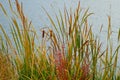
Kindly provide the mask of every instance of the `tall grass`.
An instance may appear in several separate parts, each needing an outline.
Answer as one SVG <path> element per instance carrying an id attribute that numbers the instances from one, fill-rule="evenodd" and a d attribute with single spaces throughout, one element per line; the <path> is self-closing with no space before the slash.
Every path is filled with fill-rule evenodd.
<path id="1" fill-rule="evenodd" d="M 13 14 L 11 18 L 9 16 L 3 5 L 0 2 L 0 7 L 3 12 L 6 16 L 7 18 L 10 22 L 9 26 L 11 31 L 12 38 L 9 37 L 9 34 L 7 34 L 4 28 L 4 26 L 0 25 L 0 31 L 2 32 L 0 42 L 0 79 L 5 80 L 18 80 L 16 79 L 23 80 L 79 80 L 119 80 L 120 78 L 120 77 L 117 64 L 118 62 L 118 55 L 120 46 L 119 42 L 120 40 L 120 31 L 119 29 L 118 36 L 118 45 L 114 50 L 111 37 L 112 32 L 111 27 L 111 18 L 112 17 L 108 16 L 108 30 L 107 43 L 106 47 L 104 51 L 100 50 L 102 49 L 102 43 L 98 37 L 95 37 L 95 35 L 92 30 L 92 25 L 89 25 L 88 21 L 89 15 L 90 17 L 93 13 L 88 12 L 89 9 L 85 10 L 83 14 L 81 7 L 79 2 L 77 9 L 76 8 L 75 12 L 70 11 L 70 13 L 65 7 L 64 9 L 64 13 L 60 12 L 59 10 L 59 15 L 55 14 L 56 19 L 56 23 L 45 9 L 44 10 L 49 19 L 53 29 L 49 28 L 43 28 L 40 32 L 42 36 L 43 37 L 39 38 L 37 33 L 34 28 L 31 21 L 28 20 L 23 11 L 23 6 L 17 1 L 19 0 L 15 0 L 16 7 L 14 10 L 12 7 L 12 3 L 8 0 L 11 12 Z M 49 41 L 50 45 L 46 45 Z M 8 77 L 6 76 L 9 75 Z"/>

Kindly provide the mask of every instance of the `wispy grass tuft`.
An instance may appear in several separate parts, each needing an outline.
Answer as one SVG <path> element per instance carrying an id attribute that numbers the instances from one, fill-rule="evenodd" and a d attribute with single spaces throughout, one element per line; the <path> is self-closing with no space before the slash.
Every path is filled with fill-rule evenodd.
<path id="1" fill-rule="evenodd" d="M 9 25 L 11 33 L 11 34 L 8 34 L 5 30 L 4 25 L 3 27 L 0 23 L 0 32 L 3 34 L 0 34 L 0 79 L 3 80 L 118 80 L 120 79 L 118 61 L 120 45 L 119 43 L 120 39 L 120 31 L 119 29 L 118 36 L 118 46 L 114 49 L 113 44 L 111 37 L 112 33 L 111 18 L 112 17 L 108 16 L 108 23 L 107 44 L 103 52 L 102 49 L 102 45 L 103 45 L 99 38 L 93 33 L 92 29 L 92 25 L 89 24 L 89 19 L 88 21 L 89 16 L 93 15 L 95 13 L 89 13 L 89 9 L 83 10 L 81 9 L 80 2 L 79 2 L 77 7 L 73 13 L 70 9 L 70 11 L 67 10 L 65 6 L 64 11 L 65 12 L 61 12 L 59 9 L 59 15 L 55 14 L 56 20 L 54 20 L 50 14 L 44 9 L 48 18 L 49 19 L 53 29 L 49 27 L 43 27 L 41 30 L 41 36 L 39 39 L 37 33 L 34 28 L 31 21 L 30 22 L 26 16 L 25 16 L 22 4 L 19 3 L 18 0 L 15 0 L 16 8 L 14 9 L 12 8 L 13 2 L 12 4 L 10 0 L 8 0 L 9 2 L 11 13 L 13 14 L 12 17 L 9 17 L 7 12 L 3 5 L 0 2 L 0 7 L 3 12 L 10 21 Z M 102 27 L 101 25 L 100 32 L 102 32 Z M 13 36 L 9 38 L 9 35 Z M 47 45 L 48 42 L 51 45 Z"/>

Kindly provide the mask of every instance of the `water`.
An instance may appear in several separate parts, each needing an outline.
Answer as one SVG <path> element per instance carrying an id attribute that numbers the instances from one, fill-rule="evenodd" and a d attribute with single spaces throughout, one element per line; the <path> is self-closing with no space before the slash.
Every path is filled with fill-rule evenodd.
<path id="1" fill-rule="evenodd" d="M 71 7 L 73 9 L 75 9 L 76 8 L 79 1 L 79 0 L 58 0 L 60 1 L 54 0 L 35 0 L 37 1 L 33 0 L 19 0 L 19 2 L 22 2 L 24 7 L 24 11 L 27 16 L 28 16 L 29 20 L 33 20 L 32 21 L 36 28 L 42 27 L 45 24 L 49 24 L 49 22 L 45 13 L 42 8 L 43 7 L 52 15 L 54 15 L 54 12 L 58 12 L 58 9 L 63 10 L 65 4 L 68 9 Z M 91 12 L 95 13 L 91 18 L 90 23 L 93 24 L 94 28 L 94 29 L 98 29 L 98 26 L 99 28 L 101 24 L 103 24 L 105 29 L 107 26 L 107 15 L 111 15 L 112 19 L 112 23 L 113 29 L 116 33 L 118 29 L 120 25 L 119 26 L 120 20 L 120 15 L 119 17 L 120 11 L 120 6 L 119 8 L 120 2 L 120 0 L 80 0 L 81 5 L 81 7 L 85 9 L 89 8 L 89 12 Z M 9 8 L 7 0 L 0 0 L 1 3 L 3 3 L 7 10 L 8 8 L 9 10 L 8 6 Z M 0 18 L 0 23 L 4 23 L 4 26 L 6 21 L 5 22 L 4 16 Z M 2 16 L 3 15 L 1 11 L 0 12 L 0 16 Z M 10 0 L 13 2 L 14 4 L 14 0 Z M 111 9 L 110 7 L 111 5 Z"/>
<path id="2" fill-rule="evenodd" d="M 31 21 L 32 21 L 33 24 L 39 32 L 41 27 L 45 27 L 46 23 L 49 27 L 50 25 L 50 23 L 47 16 L 46 15 L 42 7 L 43 7 L 47 10 L 50 15 L 54 17 L 54 12 L 56 12 L 57 13 L 59 9 L 62 10 L 64 9 L 64 6 L 65 4 L 68 10 L 70 7 L 74 10 L 77 6 L 78 2 L 80 1 L 81 6 L 84 10 L 85 9 L 89 8 L 89 12 L 93 12 L 95 14 L 93 15 L 88 19 L 90 19 L 89 24 L 92 24 L 93 26 L 93 31 L 96 35 L 100 34 L 98 33 L 101 25 L 103 24 L 103 30 L 102 35 L 98 35 L 101 37 L 101 41 L 104 43 L 105 43 L 106 37 L 107 25 L 108 23 L 107 16 L 110 15 L 112 19 L 112 29 L 114 32 L 112 36 L 113 38 L 113 44 L 117 45 L 116 41 L 117 39 L 117 34 L 118 30 L 120 27 L 120 15 L 119 17 L 120 13 L 120 0 L 20 0 L 18 1 L 23 3 L 23 4 L 25 15 L 27 15 L 28 19 Z M 0 24 L 1 24 L 5 27 L 7 31 L 9 31 L 9 27 L 8 22 L 9 22 L 5 17 L 4 15 L 3 17 L 3 11 L 2 13 L 0 9 Z M 6 0 L 0 0 L 0 1 L 4 6 L 7 10 L 9 14 L 10 11 L 9 10 L 8 1 Z M 14 6 L 15 6 L 15 0 L 11 0 Z M 9 15 L 11 15 L 10 13 Z"/>

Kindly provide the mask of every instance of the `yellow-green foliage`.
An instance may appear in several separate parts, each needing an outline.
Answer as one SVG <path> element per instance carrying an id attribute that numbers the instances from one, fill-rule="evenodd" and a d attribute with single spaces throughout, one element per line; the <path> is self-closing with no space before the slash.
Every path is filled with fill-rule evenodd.
<path id="1" fill-rule="evenodd" d="M 0 80 L 13 80 L 18 78 L 16 74 L 15 69 L 12 63 L 10 62 L 9 55 L 5 55 L 4 53 L 0 51 Z"/>
<path id="2" fill-rule="evenodd" d="M 2 32 L 2 34 L 0 34 L 0 67 L 0 79 L 3 80 L 36 80 L 109 80 L 119 80 L 120 78 L 119 72 L 117 68 L 118 56 L 120 46 L 119 41 L 117 46 L 114 50 L 111 37 L 112 32 L 111 27 L 111 18 L 112 17 L 108 16 L 108 32 L 106 49 L 103 51 L 101 51 L 102 45 L 102 43 L 97 36 L 96 38 L 95 35 L 92 30 L 92 25 L 89 25 L 88 21 L 89 15 L 90 17 L 93 13 L 88 13 L 88 9 L 84 11 L 83 12 L 80 6 L 80 1 L 78 5 L 78 6 L 75 11 L 75 12 L 70 11 L 69 13 L 65 7 L 64 9 L 64 13 L 60 12 L 59 10 L 59 15 L 55 14 L 56 19 L 56 23 L 45 9 L 44 10 L 49 19 L 53 29 L 49 28 L 51 27 L 46 28 L 45 29 L 43 25 L 42 31 L 38 34 L 43 36 L 39 38 L 37 33 L 34 28 L 34 27 L 30 21 L 28 20 L 23 11 L 23 6 L 19 4 L 18 0 L 15 0 L 16 7 L 15 10 L 12 7 L 12 3 L 8 0 L 10 8 L 10 10 L 13 15 L 12 17 L 9 17 L 7 12 L 3 5 L 0 2 L 0 7 L 3 12 L 6 16 L 7 18 L 10 22 L 9 26 L 11 31 L 11 38 L 6 32 L 4 28 L 4 26 L 0 25 L 0 32 Z M 120 40 L 120 31 L 119 29 L 118 37 L 118 41 Z M 48 46 L 47 43 L 51 43 Z M 102 28 L 100 31 L 101 32 Z"/>

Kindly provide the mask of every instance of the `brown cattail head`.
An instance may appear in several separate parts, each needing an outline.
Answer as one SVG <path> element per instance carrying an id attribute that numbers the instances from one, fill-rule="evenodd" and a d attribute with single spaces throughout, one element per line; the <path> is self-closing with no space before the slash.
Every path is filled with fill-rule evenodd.
<path id="1" fill-rule="evenodd" d="M 45 35 L 45 31 L 43 30 L 42 30 L 42 37 L 43 39 Z"/>
<path id="2" fill-rule="evenodd" d="M 48 30 L 50 31 L 50 39 L 53 35 L 53 31 L 52 30 Z"/>

